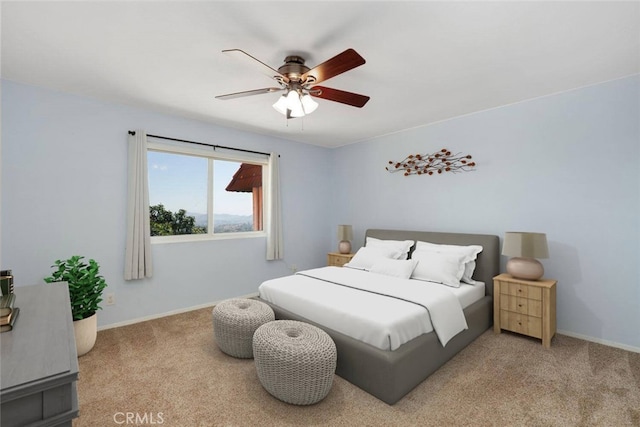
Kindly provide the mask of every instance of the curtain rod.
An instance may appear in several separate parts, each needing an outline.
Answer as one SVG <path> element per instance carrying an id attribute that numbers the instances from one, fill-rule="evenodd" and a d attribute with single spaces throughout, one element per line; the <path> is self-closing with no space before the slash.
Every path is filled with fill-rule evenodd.
<path id="1" fill-rule="evenodd" d="M 186 140 L 149 134 L 146 136 L 150 137 L 167 140 L 180 142 L 199 145 L 211 147 L 214 149 L 219 148 L 237 151 L 263 155 L 270 156 L 270 153 L 256 151 L 225 146 L 205 143 Z M 128 131 L 129 135 L 134 135 L 137 133 L 134 131 Z M 280 155 L 277 156 L 280 157 Z"/>

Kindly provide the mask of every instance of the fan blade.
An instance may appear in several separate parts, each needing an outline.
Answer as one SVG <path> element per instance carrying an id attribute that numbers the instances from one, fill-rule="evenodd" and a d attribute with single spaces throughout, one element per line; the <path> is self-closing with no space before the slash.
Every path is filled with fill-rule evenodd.
<path id="1" fill-rule="evenodd" d="M 266 88 L 247 91 L 240 92 L 221 95 L 215 97 L 215 98 L 224 100 L 237 98 L 242 97 L 262 94 L 278 92 L 285 90 L 282 88 L 276 88 L 272 87 L 270 88 Z"/>
<path id="2" fill-rule="evenodd" d="M 240 49 L 228 49 L 226 50 L 222 50 L 222 52 L 230 55 L 236 58 L 246 60 L 244 61 L 251 59 L 251 64 L 256 65 L 256 61 L 259 65 L 262 73 L 273 79 L 280 79 L 285 82 L 289 82 L 288 78 L 283 75 L 277 70 L 271 67 L 248 53 Z"/>
<path id="3" fill-rule="evenodd" d="M 310 94 L 315 97 L 337 102 L 361 108 L 369 101 L 370 97 L 354 93 L 321 86 L 315 86 L 311 89 Z M 315 91 L 319 89 L 319 93 Z"/>
<path id="4" fill-rule="evenodd" d="M 350 48 L 317 66 L 305 73 L 301 77 L 302 82 L 309 76 L 313 76 L 315 79 L 314 83 L 319 83 L 362 65 L 366 62 L 355 50 Z"/>

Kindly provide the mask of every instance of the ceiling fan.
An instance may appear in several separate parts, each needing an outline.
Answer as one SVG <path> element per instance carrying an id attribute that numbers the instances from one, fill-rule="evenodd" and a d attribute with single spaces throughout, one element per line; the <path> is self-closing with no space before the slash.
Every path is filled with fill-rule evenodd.
<path id="1" fill-rule="evenodd" d="M 225 100 L 248 96 L 279 92 L 285 92 L 273 106 L 278 111 L 290 118 L 302 117 L 314 111 L 318 105 L 312 98 L 320 98 L 360 108 L 364 106 L 370 98 L 367 96 L 317 85 L 320 83 L 338 75 L 362 65 L 366 62 L 354 49 L 348 49 L 311 69 L 305 65 L 305 59 L 296 55 L 287 56 L 284 61 L 284 65 L 280 66 L 277 70 L 240 49 L 228 49 L 221 52 L 248 59 L 261 67 L 263 72 L 278 83 L 279 87 L 271 87 L 227 94 L 216 96 L 217 99 Z"/>

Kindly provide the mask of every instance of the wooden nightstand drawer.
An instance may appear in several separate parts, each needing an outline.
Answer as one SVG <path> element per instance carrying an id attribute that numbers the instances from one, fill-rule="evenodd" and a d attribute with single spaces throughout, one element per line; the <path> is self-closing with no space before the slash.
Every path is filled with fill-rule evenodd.
<path id="1" fill-rule="evenodd" d="M 504 329 L 541 339 L 542 337 L 542 319 L 538 317 L 529 316 L 505 310 L 500 310 L 500 325 L 502 329 Z"/>
<path id="2" fill-rule="evenodd" d="M 542 317 L 542 301 L 537 299 L 522 298 L 511 295 L 502 295 L 500 302 L 500 309 L 527 315 L 538 317 Z"/>
<path id="3" fill-rule="evenodd" d="M 538 287 L 521 284 L 517 283 L 513 283 L 505 282 L 501 288 L 501 293 L 504 294 L 516 296 L 526 298 L 538 300 L 542 300 L 542 289 Z"/>
<path id="4" fill-rule="evenodd" d="M 331 253 L 327 253 L 327 266 L 336 266 L 341 267 L 352 259 L 355 254 L 349 254 Z"/>

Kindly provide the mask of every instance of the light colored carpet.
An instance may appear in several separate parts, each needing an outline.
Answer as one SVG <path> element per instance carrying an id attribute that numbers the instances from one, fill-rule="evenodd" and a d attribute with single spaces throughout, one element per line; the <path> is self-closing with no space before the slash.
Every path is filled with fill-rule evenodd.
<path id="1" fill-rule="evenodd" d="M 274 398 L 263 389 L 258 380 L 253 360 L 242 360 L 227 356 L 218 349 L 213 338 L 211 309 L 202 309 L 187 313 L 99 332 L 95 348 L 80 359 L 79 391 L 80 417 L 72 424 L 77 427 L 131 425 L 137 419 L 139 425 L 188 426 L 472 426 L 640 426 L 640 354 L 625 351 L 560 335 L 554 338 L 551 349 L 545 350 L 538 340 L 507 333 L 496 335 L 489 330 L 394 406 L 387 405 L 337 376 L 329 395 L 318 404 L 304 407 L 289 405 Z"/>

